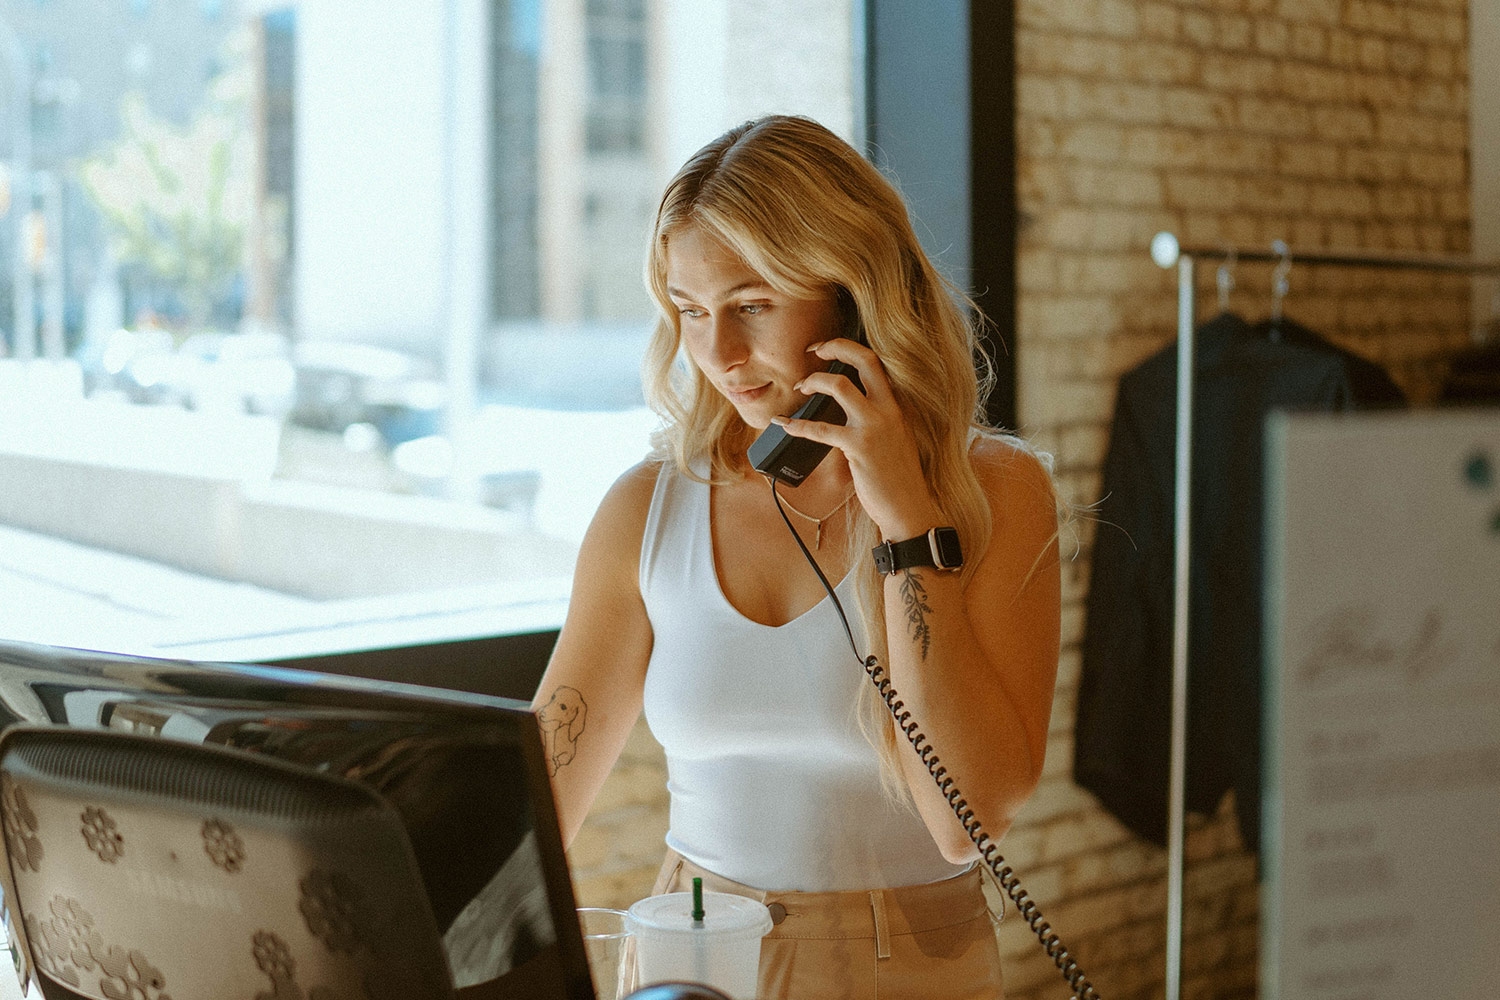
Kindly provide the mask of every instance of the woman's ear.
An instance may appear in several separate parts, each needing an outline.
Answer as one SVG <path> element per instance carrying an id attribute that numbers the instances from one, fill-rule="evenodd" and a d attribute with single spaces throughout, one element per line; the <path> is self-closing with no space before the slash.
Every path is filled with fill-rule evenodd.
<path id="1" fill-rule="evenodd" d="M 863 345 L 867 344 L 864 328 L 857 306 L 851 293 L 842 286 L 838 286 L 836 292 L 836 303 L 841 323 L 840 336 L 857 342 Z"/>

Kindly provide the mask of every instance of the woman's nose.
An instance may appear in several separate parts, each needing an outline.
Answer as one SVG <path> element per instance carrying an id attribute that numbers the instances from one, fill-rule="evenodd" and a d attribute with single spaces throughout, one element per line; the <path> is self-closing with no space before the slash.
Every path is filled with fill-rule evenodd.
<path id="1" fill-rule="evenodd" d="M 711 316 L 708 321 L 709 328 L 706 332 L 706 356 L 711 366 L 718 370 L 726 371 L 746 361 L 748 357 L 748 342 L 739 323 L 733 317 Z"/>

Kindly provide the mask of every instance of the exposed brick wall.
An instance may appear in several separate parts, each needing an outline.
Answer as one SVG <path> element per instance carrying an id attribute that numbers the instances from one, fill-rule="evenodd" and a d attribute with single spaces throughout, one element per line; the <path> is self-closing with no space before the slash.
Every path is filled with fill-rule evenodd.
<path id="1" fill-rule="evenodd" d="M 1096 500 L 1117 378 L 1175 336 L 1175 275 L 1155 268 L 1146 250 L 1154 232 L 1170 229 L 1188 244 L 1266 246 L 1278 238 L 1297 248 L 1356 248 L 1460 254 L 1469 252 L 1467 0 L 1017 0 L 1018 136 L 1021 207 L 1018 375 L 1022 430 L 1057 455 L 1062 484 L 1076 502 Z M 1001 849 L 1107 1000 L 1161 996 L 1165 963 L 1166 859 L 1163 851 L 1135 839 L 1070 780 L 1073 715 L 1093 525 L 1083 522 L 1077 556 L 1065 566 L 1062 655 L 1044 781 Z M 1320 269 L 1293 265 L 1286 314 L 1386 366 L 1415 400 L 1431 397 L 1446 355 L 1468 341 L 1468 293 L 1465 279 L 1421 273 Z M 1184 916 L 1184 997 L 1253 997 L 1257 976 L 1258 899 L 1254 859 L 1242 850 L 1228 801 L 1215 817 L 1189 821 Z M 570 856 L 581 905 L 627 906 L 652 888 L 666 825 L 665 776 L 659 749 L 641 723 Z M 1011 1000 L 1064 997 L 1066 986 L 1012 910 L 999 930 Z M 1269 312 L 1271 266 L 1241 264 L 1230 306 L 1252 320 Z M 1215 308 L 1213 268 L 1204 268 L 1199 295 L 1205 317 Z"/>
<path id="2" fill-rule="evenodd" d="M 1468 342 L 1468 280 L 1429 273 L 1297 267 L 1297 248 L 1345 248 L 1449 254 L 1469 252 L 1467 0 L 1017 0 L 1018 138 L 1021 210 L 1018 384 L 1022 430 L 1057 454 L 1062 481 L 1076 502 L 1096 501 L 1117 378 L 1176 335 L 1176 274 L 1156 268 L 1147 251 L 1153 233 L 1172 230 L 1187 244 L 1268 248 L 1275 238 L 1288 241 L 1295 257 L 1284 314 L 1385 365 L 1413 399 L 1431 398 L 1449 353 Z M 1070 781 L 1074 705 L 1093 524 L 1084 522 L 1065 581 L 1064 646 L 1044 783 L 1002 846 L 1032 894 L 1102 993 L 1111 1000 L 1162 995 L 1165 970 L 1166 852 L 1135 839 Z M 1215 818 L 1190 820 L 1185 883 L 1183 996 L 1194 998 L 1251 997 L 1257 986 L 1259 916 L 1255 860 L 1243 850 L 1228 800 Z M 1001 925 L 1011 1000 L 1067 996 L 1056 970 L 1019 920 Z M 1251 320 L 1270 312 L 1271 266 L 1240 264 L 1229 305 Z M 1200 317 L 1217 311 L 1214 267 L 1200 268 Z"/>

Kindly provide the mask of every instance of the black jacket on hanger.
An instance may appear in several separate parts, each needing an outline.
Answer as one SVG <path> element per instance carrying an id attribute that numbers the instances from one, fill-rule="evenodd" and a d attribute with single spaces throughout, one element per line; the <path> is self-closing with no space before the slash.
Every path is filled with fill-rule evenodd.
<path id="1" fill-rule="evenodd" d="M 1196 332 L 1191 501 L 1186 810 L 1212 814 L 1229 788 L 1235 789 L 1239 826 L 1247 848 L 1258 850 L 1260 827 L 1261 641 L 1264 417 L 1276 410 L 1349 411 L 1380 390 L 1360 385 L 1359 367 L 1325 343 L 1299 343 L 1300 336 L 1268 339 L 1228 312 L 1209 321 Z M 1177 347 L 1175 341 L 1121 378 L 1105 465 L 1087 605 L 1075 734 L 1074 778 L 1138 835 L 1162 845 L 1166 842 L 1171 721 Z"/>
<path id="2" fill-rule="evenodd" d="M 1365 358 L 1336 345 L 1315 332 L 1292 319 L 1284 317 L 1277 321 L 1267 320 L 1257 323 L 1251 328 L 1255 335 L 1310 347 L 1331 353 L 1344 362 L 1356 404 L 1360 409 L 1402 407 L 1408 404 L 1407 398 L 1384 368 Z"/>

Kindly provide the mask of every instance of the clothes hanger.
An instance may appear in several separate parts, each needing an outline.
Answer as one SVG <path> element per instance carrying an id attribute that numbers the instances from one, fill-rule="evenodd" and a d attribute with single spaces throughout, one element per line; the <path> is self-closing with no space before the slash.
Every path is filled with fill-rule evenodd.
<path id="1" fill-rule="evenodd" d="M 1275 240 L 1272 245 L 1272 249 L 1280 258 L 1273 272 L 1272 289 L 1271 321 L 1268 328 L 1269 336 L 1274 343 L 1281 339 L 1281 325 L 1283 317 L 1283 301 L 1289 290 L 1289 276 L 1292 265 L 1292 258 L 1286 242 L 1282 240 Z"/>
<path id="2" fill-rule="evenodd" d="M 1216 276 L 1218 295 L 1218 306 L 1221 314 L 1228 314 L 1230 310 L 1230 296 L 1235 286 L 1234 269 L 1237 258 L 1236 249 L 1231 245 L 1225 245 L 1225 257 L 1218 267 Z"/>

